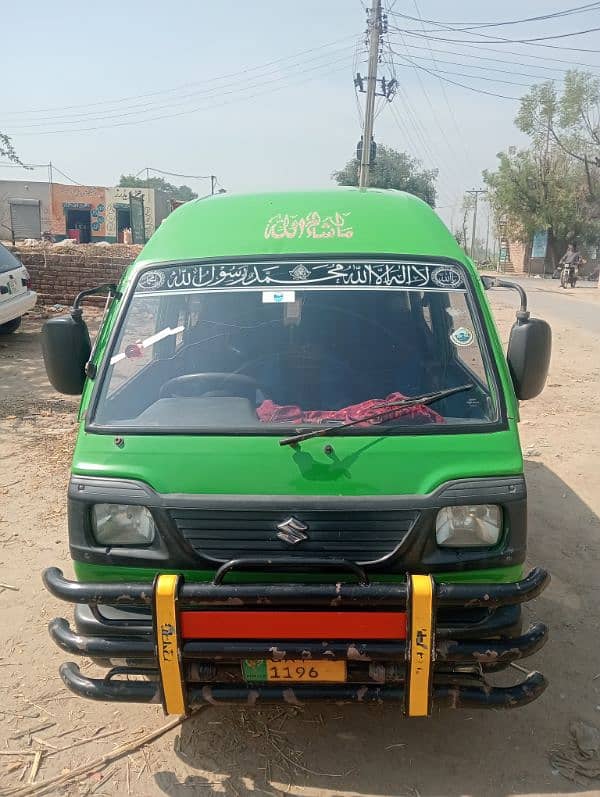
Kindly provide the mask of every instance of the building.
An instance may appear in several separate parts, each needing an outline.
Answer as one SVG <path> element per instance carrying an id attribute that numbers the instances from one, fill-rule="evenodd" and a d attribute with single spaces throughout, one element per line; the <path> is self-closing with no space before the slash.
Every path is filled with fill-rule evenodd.
<path id="1" fill-rule="evenodd" d="M 537 233 L 529 240 L 525 242 L 503 238 L 500 243 L 500 269 L 506 272 L 519 273 L 531 276 L 551 276 L 554 271 L 554 257 L 557 263 L 566 250 L 566 243 L 562 243 L 553 258 L 549 247 L 547 233 Z M 586 262 L 579 269 L 580 276 L 584 278 L 589 275 L 596 274 L 600 265 L 600 246 L 598 244 L 580 246 L 579 251 Z"/>
<path id="2" fill-rule="evenodd" d="M 160 223 L 171 211 L 170 199 L 165 193 L 154 189 L 73 185 L 33 181 L 15 181 L 1 180 L 0 185 L 0 239 L 11 240 L 38 239 L 49 233 L 55 241 L 72 238 L 82 243 L 111 242 L 123 242 L 125 228 L 132 230 L 133 243 L 145 243 Z"/>

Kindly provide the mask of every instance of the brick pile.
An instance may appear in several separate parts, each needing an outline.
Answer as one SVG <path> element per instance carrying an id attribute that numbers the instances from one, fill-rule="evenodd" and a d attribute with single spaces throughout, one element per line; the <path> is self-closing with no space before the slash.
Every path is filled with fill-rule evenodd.
<path id="1" fill-rule="evenodd" d="M 57 304 L 70 305 L 77 294 L 81 291 L 105 282 L 118 282 L 125 268 L 134 261 L 142 247 L 138 245 L 75 245 L 62 247 L 50 244 L 40 246 L 23 246 L 9 247 L 27 268 L 31 277 L 33 289 L 38 292 L 40 303 L 48 305 Z"/>

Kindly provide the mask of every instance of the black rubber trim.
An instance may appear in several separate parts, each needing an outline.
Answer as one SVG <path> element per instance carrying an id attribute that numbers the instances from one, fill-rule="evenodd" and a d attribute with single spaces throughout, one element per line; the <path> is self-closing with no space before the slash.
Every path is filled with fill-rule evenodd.
<path id="1" fill-rule="evenodd" d="M 265 509 L 289 511 L 291 506 L 297 508 L 350 510 L 354 509 L 380 511 L 399 509 L 420 509 L 446 505 L 499 503 L 523 500 L 527 494 L 525 479 L 522 475 L 512 476 L 450 480 L 444 483 L 431 492 L 423 495 L 373 496 L 258 495 L 224 494 L 159 494 L 142 481 L 73 475 L 69 483 L 68 497 L 74 500 L 92 503 L 123 503 L 158 508 L 250 509 L 255 510 Z"/>
<path id="2" fill-rule="evenodd" d="M 258 702 L 271 702 L 301 705 L 305 702 L 327 700 L 346 701 L 359 703 L 378 702 L 405 702 L 405 689 L 399 686 L 334 685 L 258 686 L 238 685 L 234 684 L 193 687 L 187 689 L 188 703 L 191 709 L 204 705 L 215 705 L 231 703 L 243 703 L 254 705 Z M 492 687 L 483 682 L 471 685 L 435 684 L 432 691 L 434 705 L 456 708 L 514 708 L 528 704 L 540 696 L 548 685 L 544 676 L 537 672 L 531 672 L 521 683 L 507 687 Z M 158 682 L 146 681 L 121 681 L 116 678 L 107 679 L 94 679 L 82 675 L 76 663 L 67 662 L 60 665 L 60 675 L 66 687 L 76 694 L 93 700 L 140 703 L 161 703 Z"/>

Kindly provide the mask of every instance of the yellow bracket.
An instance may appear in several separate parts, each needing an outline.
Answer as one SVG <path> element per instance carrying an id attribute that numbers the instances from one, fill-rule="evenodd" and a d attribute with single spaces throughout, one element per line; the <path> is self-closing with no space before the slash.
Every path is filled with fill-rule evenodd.
<path id="1" fill-rule="evenodd" d="M 408 665 L 408 682 L 406 712 L 411 717 L 429 716 L 431 709 L 431 695 L 432 665 L 434 649 L 434 613 L 433 600 L 435 585 L 433 578 L 429 575 L 409 575 L 409 613 L 410 631 Z"/>
<path id="2" fill-rule="evenodd" d="M 164 709 L 167 714 L 183 714 L 187 712 L 181 662 L 179 625 L 177 601 L 181 578 L 179 575 L 165 574 L 157 576 L 154 587 L 154 616 L 156 640 L 156 652 L 159 664 Z"/>

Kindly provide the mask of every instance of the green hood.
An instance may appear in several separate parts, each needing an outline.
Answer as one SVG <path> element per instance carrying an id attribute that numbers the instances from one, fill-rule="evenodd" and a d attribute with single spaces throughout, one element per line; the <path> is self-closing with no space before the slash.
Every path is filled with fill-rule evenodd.
<path id="1" fill-rule="evenodd" d="M 442 434 L 411 436 L 323 438 L 306 441 L 298 448 L 279 446 L 277 437 L 244 437 L 127 435 L 122 446 L 117 448 L 112 435 L 90 434 L 81 429 L 74 456 L 73 470 L 75 474 L 135 479 L 146 483 L 160 493 L 318 495 L 404 495 L 429 493 L 445 481 L 458 478 L 513 475 L 522 473 L 522 460 L 516 429 L 511 425 L 508 430 L 494 433 Z M 326 454 L 323 449 L 328 442 L 335 449 L 333 454 Z"/>

